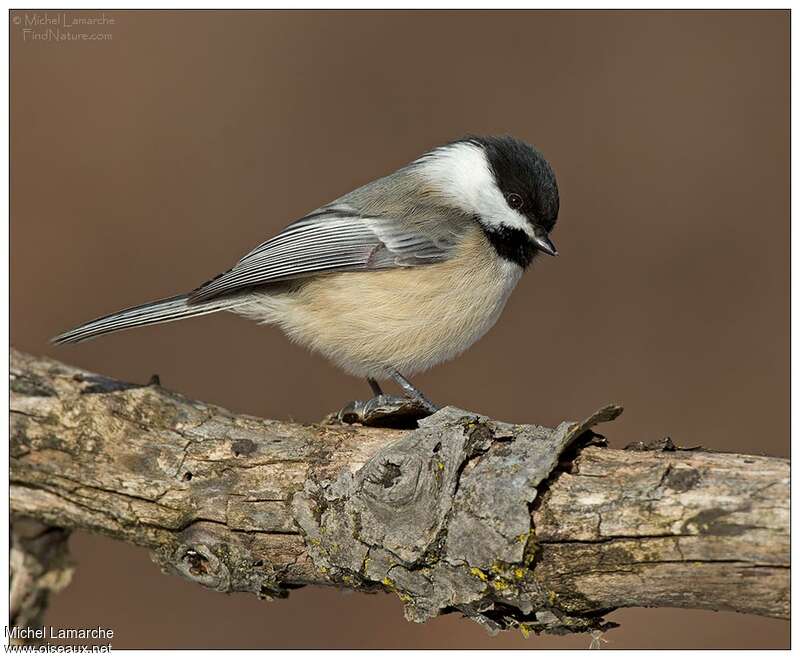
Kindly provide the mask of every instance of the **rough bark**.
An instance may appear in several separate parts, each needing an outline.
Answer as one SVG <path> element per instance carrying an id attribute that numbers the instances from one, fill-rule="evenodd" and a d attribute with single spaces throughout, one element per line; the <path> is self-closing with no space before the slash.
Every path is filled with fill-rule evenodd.
<path id="1" fill-rule="evenodd" d="M 605 629 L 604 614 L 621 606 L 659 606 L 720 609 L 785 618 L 789 613 L 788 462 L 784 459 L 677 449 L 669 444 L 637 450 L 611 450 L 590 430 L 595 424 L 615 418 L 622 409 L 610 405 L 581 423 L 564 422 L 554 429 L 500 422 L 448 407 L 408 431 L 329 423 L 309 426 L 254 418 L 181 397 L 156 385 L 131 385 L 12 350 L 11 375 L 11 513 L 57 527 L 87 529 L 148 548 L 162 569 L 219 591 L 249 591 L 263 597 L 283 596 L 292 588 L 307 584 L 326 584 L 366 591 L 389 590 L 401 597 L 408 618 L 417 621 L 457 611 L 490 628 L 559 633 Z"/>

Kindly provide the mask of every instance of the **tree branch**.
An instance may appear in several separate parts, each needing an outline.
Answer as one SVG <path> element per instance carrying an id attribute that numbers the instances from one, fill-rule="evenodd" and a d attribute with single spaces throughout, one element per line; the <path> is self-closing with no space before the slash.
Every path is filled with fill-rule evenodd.
<path id="1" fill-rule="evenodd" d="M 564 422 L 553 430 L 538 426 L 506 424 L 448 407 L 409 431 L 329 423 L 310 426 L 254 418 L 181 397 L 156 385 L 131 385 L 12 350 L 11 373 L 11 502 L 13 514 L 57 527 L 86 529 L 149 548 L 161 569 L 220 591 L 245 591 L 273 598 L 305 584 L 335 585 L 362 591 L 389 590 L 401 597 L 408 618 L 419 622 L 447 612 L 460 612 L 494 630 L 511 628 L 561 633 L 608 628 L 602 617 L 619 606 L 659 606 L 720 609 L 785 618 L 789 615 L 788 460 L 678 449 L 666 443 L 655 450 L 611 450 L 589 429 L 616 417 L 622 409 L 607 407 L 580 424 Z"/>

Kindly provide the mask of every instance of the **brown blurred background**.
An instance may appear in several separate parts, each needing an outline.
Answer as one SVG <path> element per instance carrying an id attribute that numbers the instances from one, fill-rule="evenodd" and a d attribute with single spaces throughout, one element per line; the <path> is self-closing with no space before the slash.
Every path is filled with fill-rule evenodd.
<path id="1" fill-rule="evenodd" d="M 464 133 L 511 133 L 539 146 L 557 169 L 563 211 L 553 236 L 562 256 L 540 261 L 522 281 L 496 327 L 464 356 L 415 380 L 430 397 L 505 420 L 549 424 L 583 417 L 610 400 L 625 404 L 624 417 L 605 429 L 613 446 L 670 435 L 679 444 L 787 456 L 789 447 L 789 11 L 707 12 L 302 11 L 248 12 L 104 12 L 115 24 L 86 31 L 111 33 L 111 40 L 57 43 L 31 40 L 23 31 L 25 12 L 12 12 L 11 69 L 12 170 L 11 333 L 13 346 L 126 380 L 143 383 L 156 371 L 166 387 L 245 413 L 313 422 L 352 398 L 368 395 L 366 385 L 288 342 L 279 332 L 226 314 L 130 332 L 74 347 L 53 348 L 49 336 L 117 308 L 192 289 L 300 215 Z M 78 532 L 72 542 L 78 567 L 73 585 L 55 598 L 46 623 L 61 626 L 111 626 L 117 647 L 587 648 L 589 637 L 524 639 L 512 633 L 489 638 L 479 627 L 451 615 L 422 626 L 404 622 L 397 599 L 304 588 L 280 603 L 218 594 L 158 573 L 144 551 Z M 628 609 L 610 615 L 623 626 L 607 634 L 608 648 L 788 647 L 788 623 L 726 613 Z"/>

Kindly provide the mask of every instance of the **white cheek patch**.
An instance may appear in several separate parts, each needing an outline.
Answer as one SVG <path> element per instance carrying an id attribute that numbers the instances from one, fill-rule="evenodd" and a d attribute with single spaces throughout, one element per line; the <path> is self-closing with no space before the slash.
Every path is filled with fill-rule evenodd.
<path id="1" fill-rule="evenodd" d="M 466 142 L 460 142 L 436 150 L 419 161 L 419 171 L 455 206 L 472 215 L 477 215 L 490 226 L 502 226 L 519 229 L 534 238 L 533 230 L 527 218 L 517 211 L 509 207 L 503 194 L 496 183 L 484 151 L 480 146 Z"/>

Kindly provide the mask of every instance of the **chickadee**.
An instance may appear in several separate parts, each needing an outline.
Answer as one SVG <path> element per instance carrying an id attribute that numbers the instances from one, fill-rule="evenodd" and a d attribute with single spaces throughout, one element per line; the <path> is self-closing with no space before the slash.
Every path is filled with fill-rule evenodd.
<path id="1" fill-rule="evenodd" d="M 278 324 L 291 339 L 322 354 L 351 374 L 366 377 L 376 397 L 382 393 L 376 380 L 390 378 L 429 412 L 438 409 L 404 377 L 422 371 L 462 353 L 494 325 L 516 283 L 538 253 L 558 255 L 549 237 L 559 212 L 559 196 L 554 171 L 538 150 L 512 137 L 469 137 L 434 149 L 394 173 L 369 183 L 306 215 L 244 256 L 235 266 L 188 293 L 138 306 L 88 322 L 53 339 L 56 344 L 75 343 L 116 331 L 228 310 L 265 324 Z"/>

